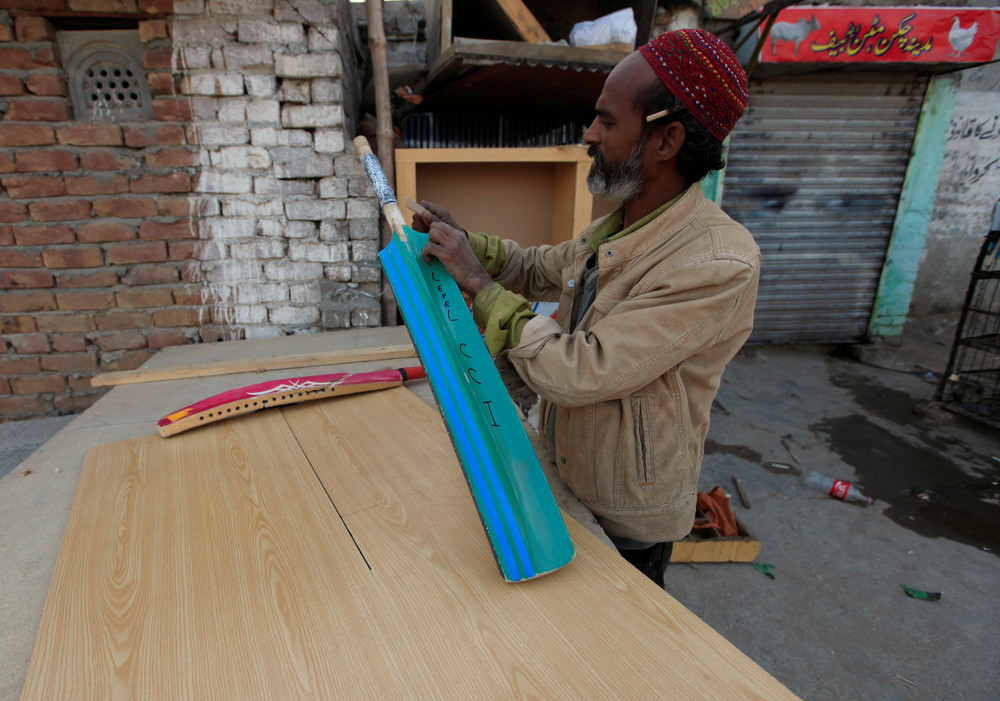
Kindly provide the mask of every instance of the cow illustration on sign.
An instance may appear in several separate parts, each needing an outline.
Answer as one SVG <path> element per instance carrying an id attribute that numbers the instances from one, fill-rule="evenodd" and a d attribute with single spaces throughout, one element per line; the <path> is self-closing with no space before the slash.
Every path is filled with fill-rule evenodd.
<path id="1" fill-rule="evenodd" d="M 772 54 L 776 54 L 776 45 L 777 41 L 794 41 L 794 54 L 797 55 L 800 42 L 804 40 L 811 32 L 820 29 L 820 25 L 814 13 L 809 20 L 801 18 L 794 22 L 777 22 L 773 25 L 771 30 L 772 48 Z"/>

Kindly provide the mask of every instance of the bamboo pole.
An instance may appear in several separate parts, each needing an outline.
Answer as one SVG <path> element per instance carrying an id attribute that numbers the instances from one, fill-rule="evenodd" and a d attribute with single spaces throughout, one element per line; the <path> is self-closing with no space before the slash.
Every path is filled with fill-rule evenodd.
<path id="1" fill-rule="evenodd" d="M 383 170 L 390 183 L 394 183 L 394 136 L 391 111 L 386 38 L 383 19 L 383 0 L 366 0 L 366 13 L 368 28 L 368 42 L 371 55 L 376 111 L 376 140 L 379 159 Z M 395 297 L 390 287 L 386 286 L 381 299 L 382 313 L 382 325 L 387 326 L 395 326 L 397 313 Z M 386 224 L 381 224 L 381 248 L 387 246 L 391 239 L 392 232 Z"/>

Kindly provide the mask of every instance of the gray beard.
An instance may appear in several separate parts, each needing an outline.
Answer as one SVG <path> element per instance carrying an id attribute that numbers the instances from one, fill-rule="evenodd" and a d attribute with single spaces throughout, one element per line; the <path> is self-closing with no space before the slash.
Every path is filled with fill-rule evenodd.
<path id="1" fill-rule="evenodd" d="M 643 139 L 635 145 L 630 155 L 621 165 L 616 167 L 605 162 L 596 146 L 591 146 L 588 150 L 588 155 L 594 159 L 587 180 L 587 185 L 590 192 L 595 197 L 621 203 L 631 200 L 639 194 L 644 182 L 641 170 L 641 163 L 646 147 L 646 140 Z"/>

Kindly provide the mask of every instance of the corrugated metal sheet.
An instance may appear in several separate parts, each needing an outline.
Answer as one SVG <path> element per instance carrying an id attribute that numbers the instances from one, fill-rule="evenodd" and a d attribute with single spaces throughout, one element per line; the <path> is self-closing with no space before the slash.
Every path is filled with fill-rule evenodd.
<path id="1" fill-rule="evenodd" d="M 926 79 L 900 75 L 873 77 L 858 73 L 753 82 L 749 109 L 732 134 L 722 207 L 752 232 L 762 251 L 761 280 L 752 343 L 857 342 L 865 339 L 926 86 Z"/>

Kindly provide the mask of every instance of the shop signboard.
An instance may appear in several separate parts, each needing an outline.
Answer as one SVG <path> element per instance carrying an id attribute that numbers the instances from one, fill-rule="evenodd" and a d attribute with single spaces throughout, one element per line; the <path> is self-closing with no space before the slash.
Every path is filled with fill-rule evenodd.
<path id="1" fill-rule="evenodd" d="M 804 7 L 786 8 L 779 13 L 761 50 L 760 61 L 764 63 L 792 62 L 813 63 L 870 63 L 875 62 L 976 63 L 994 60 L 1000 33 L 1000 11 L 984 8 L 932 7 Z"/>

